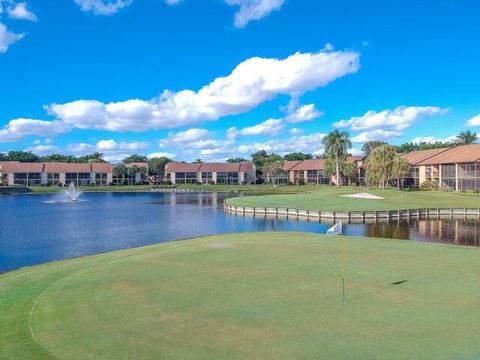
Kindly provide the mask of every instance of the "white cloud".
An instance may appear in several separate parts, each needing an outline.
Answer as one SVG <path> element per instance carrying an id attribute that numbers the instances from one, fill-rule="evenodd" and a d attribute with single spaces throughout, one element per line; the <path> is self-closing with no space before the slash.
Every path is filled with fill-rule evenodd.
<path id="1" fill-rule="evenodd" d="M 299 128 L 293 128 L 288 132 L 292 135 L 294 135 L 294 136 L 303 134 L 304 130 Z"/>
<path id="2" fill-rule="evenodd" d="M 140 152 L 149 148 L 151 143 L 144 141 L 132 141 L 130 142 L 126 141 L 118 142 L 112 139 L 99 140 L 95 145 L 84 143 L 69 144 L 67 147 L 68 151 L 72 152 L 78 155 L 83 155 L 95 152 L 99 152 L 104 154 L 104 160 L 112 162 L 116 162 L 120 161 L 136 152 Z"/>
<path id="3" fill-rule="evenodd" d="M 119 143 L 112 139 L 107 140 L 100 140 L 96 145 L 96 150 L 100 152 L 128 151 L 132 151 L 133 152 L 146 149 L 150 146 L 150 143 L 146 141 L 119 142 Z"/>
<path id="4" fill-rule="evenodd" d="M 270 119 L 253 126 L 244 128 L 239 130 L 234 127 L 229 128 L 227 134 L 227 139 L 233 139 L 239 136 L 269 135 L 273 136 L 277 135 L 283 131 L 284 127 L 282 120 L 276 119 Z"/>
<path id="5" fill-rule="evenodd" d="M 399 131 L 393 131 L 379 129 L 373 130 L 372 130 L 364 132 L 361 133 L 351 139 L 353 143 L 365 143 L 365 142 L 377 140 L 378 141 L 383 141 L 398 137 L 402 135 L 403 134 Z"/>
<path id="6" fill-rule="evenodd" d="M 415 138 L 410 141 L 415 144 L 426 143 L 447 142 L 445 143 L 454 142 L 458 139 L 456 135 L 453 135 L 445 138 L 440 138 L 432 136 L 424 137 L 415 137 Z"/>
<path id="7" fill-rule="evenodd" d="M 183 1 L 184 0 L 165 0 L 165 3 L 168 5 L 176 5 Z"/>
<path id="8" fill-rule="evenodd" d="M 97 15 L 111 15 L 116 13 L 122 9 L 130 5 L 133 0 L 74 0 L 77 5 L 79 5 L 81 10 L 86 12 L 90 11 Z"/>
<path id="9" fill-rule="evenodd" d="M 323 112 L 316 109 L 315 104 L 307 104 L 309 105 L 304 105 L 297 109 L 286 117 L 285 119 L 287 122 L 294 123 L 298 123 L 310 121 L 322 116 Z"/>
<path id="10" fill-rule="evenodd" d="M 400 131 L 412 126 L 419 118 L 436 115 L 443 114 L 449 110 L 432 106 L 422 107 L 417 107 L 413 106 L 409 107 L 401 106 L 393 110 L 385 110 L 378 112 L 372 110 L 359 117 L 353 117 L 348 120 L 342 120 L 333 124 L 334 127 L 350 127 L 354 130 L 367 130 L 380 129 L 396 131 Z"/>
<path id="11" fill-rule="evenodd" d="M 306 92 L 322 87 L 343 76 L 357 72 L 359 68 L 359 54 L 353 51 L 321 52 L 313 53 L 296 53 L 284 59 L 265 58 L 253 57 L 239 64 L 228 76 L 219 77 L 198 91 L 186 90 L 175 92 L 166 90 L 157 98 L 148 101 L 136 99 L 113 103 L 105 103 L 95 100 L 80 100 L 64 104 L 53 104 L 45 108 L 48 112 L 66 123 L 78 128 L 118 131 L 145 131 L 149 129 L 160 129 L 190 126 L 206 121 L 214 121 L 224 116 L 247 112 L 281 94 L 297 97 Z"/>
<path id="12" fill-rule="evenodd" d="M 204 129 L 198 129 L 194 128 L 186 131 L 176 133 L 170 132 L 167 138 L 159 140 L 159 145 L 163 148 L 167 147 L 171 148 L 180 149 L 184 152 L 188 153 L 189 152 L 196 153 L 199 149 L 214 148 L 220 148 L 230 146 L 234 143 L 232 140 L 220 140 L 214 139 L 214 133 Z"/>
<path id="13" fill-rule="evenodd" d="M 12 6 L 7 8 L 7 12 L 10 18 L 20 20 L 27 20 L 36 22 L 38 20 L 36 15 L 32 12 L 27 9 L 27 3 L 25 2 L 20 2 Z"/>
<path id="14" fill-rule="evenodd" d="M 241 28 L 245 27 L 250 21 L 259 20 L 267 16 L 272 12 L 280 9 L 286 0 L 224 0 L 229 5 L 236 6 L 240 7 L 234 18 L 234 23 L 236 27 Z"/>
<path id="15" fill-rule="evenodd" d="M 480 114 L 478 114 L 467 121 L 467 125 L 470 126 L 480 126 Z"/>
<path id="16" fill-rule="evenodd" d="M 18 141 L 29 135 L 42 136 L 56 136 L 70 131 L 72 127 L 58 120 L 52 121 L 48 121 L 21 118 L 12 120 L 0 129 L 0 142 L 11 142 Z"/>
<path id="17" fill-rule="evenodd" d="M 21 39 L 26 35 L 22 33 L 15 33 L 8 31 L 8 30 L 4 24 L 0 23 L 0 53 L 4 53 L 7 52 L 10 45 Z"/>
<path id="18" fill-rule="evenodd" d="M 176 157 L 176 154 L 167 152 L 155 152 L 147 155 L 148 160 L 149 159 L 153 158 L 166 157 L 172 159 Z"/>
<path id="19" fill-rule="evenodd" d="M 59 147 L 52 145 L 38 145 L 36 146 L 27 148 L 25 151 L 30 151 L 40 156 L 47 155 L 54 153 L 58 153 L 60 151 Z"/>

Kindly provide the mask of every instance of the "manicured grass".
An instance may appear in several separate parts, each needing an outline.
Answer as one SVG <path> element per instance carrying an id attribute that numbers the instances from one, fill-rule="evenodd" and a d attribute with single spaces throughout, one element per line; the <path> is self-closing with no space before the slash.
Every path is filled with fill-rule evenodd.
<path id="1" fill-rule="evenodd" d="M 385 190 L 372 189 L 363 187 L 343 187 L 339 188 L 326 186 L 322 187 L 320 186 L 306 193 L 279 195 L 270 195 L 250 197 L 240 197 L 227 200 L 230 204 L 241 206 L 247 206 L 279 208 L 294 208 L 310 210 L 335 211 L 348 210 L 356 211 L 365 210 L 390 210 L 405 209 L 428 208 L 480 208 L 480 194 L 470 193 L 459 193 L 436 191 L 411 191 L 391 189 Z M 359 193 L 362 192 L 367 192 L 383 197 L 383 200 L 373 200 L 349 198 L 341 197 L 341 195 Z"/>
<path id="2" fill-rule="evenodd" d="M 342 304 L 338 256 L 339 238 L 299 233 L 256 233 L 224 235 L 138 248 L 29 268 L 0 276 L 0 359 L 139 359 L 354 359 L 480 359 L 480 316 L 479 304 L 480 292 L 480 249 L 389 240 L 345 237 L 346 246 L 347 302 Z M 389 285 L 400 280 L 408 280 L 400 285 Z"/>
<path id="3" fill-rule="evenodd" d="M 282 186 L 274 188 L 273 186 L 269 185 L 205 185 L 185 184 L 183 185 L 177 185 L 173 188 L 224 192 L 234 192 L 241 191 L 245 192 L 272 193 L 296 193 L 316 190 L 317 187 L 313 186 Z M 103 192 L 107 191 L 116 192 L 130 191 L 133 192 L 137 191 L 141 192 L 146 191 L 150 191 L 156 186 L 152 185 L 113 185 L 111 186 L 81 186 L 80 189 L 85 192 Z M 43 193 L 56 192 L 64 190 L 66 189 L 63 187 L 29 187 L 30 190 L 35 193 Z"/>
<path id="4" fill-rule="evenodd" d="M 87 192 L 106 192 L 104 191 L 119 192 L 150 191 L 152 187 L 149 185 L 122 185 L 120 186 L 114 185 L 110 186 L 81 186 L 80 189 Z M 62 191 L 66 189 L 66 187 L 43 187 L 40 186 L 36 187 L 29 187 L 30 190 L 35 193 L 44 193 L 57 192 Z"/>

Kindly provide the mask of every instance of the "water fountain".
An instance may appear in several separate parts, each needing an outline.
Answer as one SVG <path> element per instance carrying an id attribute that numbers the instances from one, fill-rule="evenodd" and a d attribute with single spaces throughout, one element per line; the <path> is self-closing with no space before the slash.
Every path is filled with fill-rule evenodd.
<path id="1" fill-rule="evenodd" d="M 71 182 L 67 190 L 63 191 L 69 196 L 71 202 L 72 201 L 78 201 L 80 196 L 81 192 L 80 190 L 76 189 L 74 182 Z"/>

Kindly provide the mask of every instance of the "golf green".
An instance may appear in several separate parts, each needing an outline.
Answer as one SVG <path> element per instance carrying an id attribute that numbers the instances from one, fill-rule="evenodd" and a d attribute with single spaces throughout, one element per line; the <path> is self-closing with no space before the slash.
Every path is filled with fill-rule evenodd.
<path id="1" fill-rule="evenodd" d="M 0 276 L 0 359 L 137 359 L 301 359 L 480 359 L 480 249 L 474 248 L 356 237 L 344 237 L 346 253 L 346 302 L 342 303 L 342 287 L 339 257 L 340 238 L 301 233 L 249 233 L 221 235 L 132 249 L 27 268 Z"/>

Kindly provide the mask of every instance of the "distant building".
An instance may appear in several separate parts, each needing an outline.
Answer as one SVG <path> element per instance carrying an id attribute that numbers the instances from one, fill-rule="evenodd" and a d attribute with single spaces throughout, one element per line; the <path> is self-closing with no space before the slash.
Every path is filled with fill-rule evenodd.
<path id="1" fill-rule="evenodd" d="M 166 179 L 170 181 L 174 184 L 192 184 L 196 183 L 209 184 L 250 184 L 255 183 L 256 178 L 255 171 L 255 167 L 252 162 L 229 163 L 184 163 L 173 162 L 166 164 L 165 169 Z"/>
<path id="2" fill-rule="evenodd" d="M 303 184 L 324 185 L 336 184 L 336 176 L 334 175 L 330 176 L 325 173 L 325 159 L 308 159 L 310 160 L 292 161 L 285 161 L 283 167 L 283 174 L 280 175 L 279 182 L 285 184 L 289 182 L 294 184 L 305 183 Z M 351 156 L 347 158 L 347 163 L 353 163 L 357 165 L 357 169 L 354 175 L 349 178 L 343 177 L 341 178 L 342 184 L 363 184 L 364 171 L 363 166 L 363 157 L 359 156 Z"/>
<path id="3" fill-rule="evenodd" d="M 416 188 L 426 181 L 437 182 L 440 189 L 454 191 L 480 191 L 480 144 L 473 144 L 454 147 L 410 152 L 402 155 L 409 163 L 411 167 L 409 175 L 401 180 L 401 187 L 409 187 Z"/>
<path id="4" fill-rule="evenodd" d="M 76 186 L 85 185 L 109 185 L 119 181 L 119 179 L 115 179 L 113 174 L 116 164 L 103 163 L 25 163 L 9 161 L 5 162 L 0 162 L 0 185 L 7 186 L 19 185 L 24 186 L 38 186 L 42 185 L 53 186 L 62 186 L 67 185 L 73 182 Z M 141 183 L 145 181 L 147 174 L 137 173 L 131 181 L 133 183 Z M 135 165 L 139 167 L 147 167 L 148 172 L 148 164 L 143 163 L 127 164 L 127 168 Z M 122 177 L 121 182 L 126 181 Z"/>

